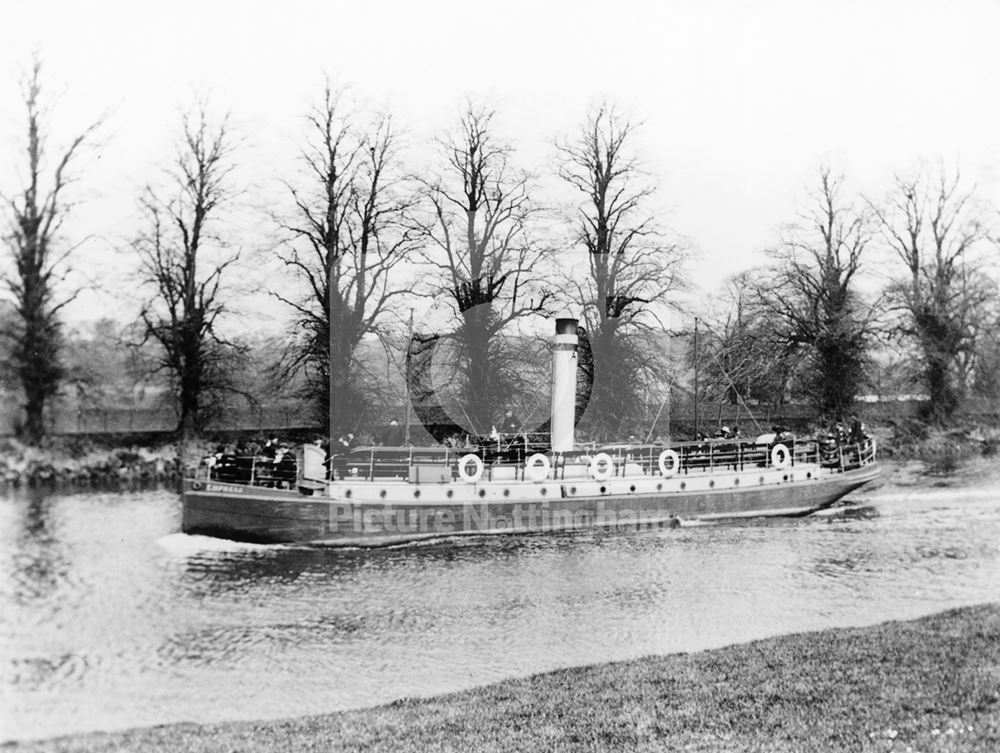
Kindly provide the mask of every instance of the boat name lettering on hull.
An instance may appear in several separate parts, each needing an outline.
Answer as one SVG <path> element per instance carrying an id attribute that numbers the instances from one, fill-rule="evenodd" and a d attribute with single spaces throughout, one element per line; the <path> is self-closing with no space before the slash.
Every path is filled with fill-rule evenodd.
<path id="1" fill-rule="evenodd" d="M 247 487 L 235 485 L 230 485 L 214 483 L 207 483 L 204 489 L 209 492 L 221 492 L 228 493 L 243 494 Z"/>

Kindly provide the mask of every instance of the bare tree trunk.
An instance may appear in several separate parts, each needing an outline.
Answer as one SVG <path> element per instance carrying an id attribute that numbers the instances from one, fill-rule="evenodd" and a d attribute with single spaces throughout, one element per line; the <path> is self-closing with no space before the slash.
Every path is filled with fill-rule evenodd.
<path id="1" fill-rule="evenodd" d="M 645 335 L 665 330 L 661 317 L 673 303 L 670 295 L 683 286 L 682 267 L 686 256 L 679 244 L 667 240 L 647 205 L 655 192 L 631 150 L 636 127 L 618 116 L 610 106 L 602 105 L 591 112 L 575 138 L 559 145 L 559 176 L 583 196 L 575 218 L 577 252 L 584 252 L 586 275 L 573 274 L 577 265 L 572 265 L 565 286 L 573 292 L 573 305 L 584 305 L 583 318 L 593 350 L 594 366 L 593 398 L 584 420 L 597 435 L 608 436 L 638 430 L 643 411 L 643 397 L 649 384 L 666 382 L 664 362 L 659 353 L 651 352 Z"/>
<path id="2" fill-rule="evenodd" d="M 989 238 L 983 210 L 971 189 L 964 188 L 959 173 L 949 177 L 942 168 L 933 180 L 922 174 L 910 179 L 898 178 L 884 209 L 877 209 L 886 239 L 905 267 L 906 273 L 889 290 L 903 317 L 896 330 L 918 346 L 924 383 L 930 398 L 929 418 L 936 423 L 945 424 L 959 406 L 961 390 L 959 380 L 962 356 L 973 358 L 977 332 L 989 316 L 987 303 L 995 293 L 995 285 L 976 264 L 977 249 Z"/>
<path id="3" fill-rule="evenodd" d="M 458 362 L 452 391 L 458 395 L 462 415 L 451 418 L 471 434 L 487 434 L 507 409 L 517 408 L 527 387 L 512 343 L 515 328 L 523 318 L 544 312 L 552 294 L 539 287 L 548 251 L 533 241 L 529 226 L 537 211 L 531 202 L 529 176 L 509 165 L 512 149 L 498 142 L 492 123 L 494 112 L 469 104 L 454 134 L 440 142 L 441 173 L 424 181 L 424 194 L 431 216 L 421 227 L 426 246 L 423 257 L 432 271 L 425 294 L 451 306 L 455 323 L 447 334 Z"/>
<path id="4" fill-rule="evenodd" d="M 810 202 L 799 214 L 798 220 L 783 232 L 781 245 L 770 253 L 775 261 L 768 275 L 755 285 L 756 306 L 772 324 L 766 337 L 790 356 L 789 363 L 799 362 L 800 386 L 820 415 L 832 420 L 846 420 L 866 382 L 869 344 L 874 337 L 876 305 L 865 302 L 857 291 L 856 282 L 876 227 L 869 208 L 844 196 L 842 177 L 824 165 L 820 170 L 817 188 L 809 193 Z"/>
<path id="5" fill-rule="evenodd" d="M 177 434 L 185 441 L 199 435 L 209 417 L 220 409 L 223 394 L 235 391 L 236 364 L 244 354 L 244 350 L 221 337 L 216 322 L 225 309 L 219 290 L 225 269 L 235 262 L 239 254 L 225 255 L 222 242 L 212 230 L 221 206 L 232 198 L 227 183 L 232 167 L 227 122 L 212 128 L 204 103 L 195 113 L 183 115 L 183 139 L 176 158 L 176 171 L 170 175 L 171 188 L 158 191 L 148 187 L 142 203 L 147 216 L 148 230 L 132 244 L 140 259 L 145 284 L 154 290 L 140 314 L 143 331 L 139 348 L 151 341 L 160 347 L 155 367 L 170 377 L 178 414 Z"/>
<path id="6" fill-rule="evenodd" d="M 100 124 L 95 123 L 74 138 L 56 158 L 49 187 L 45 187 L 47 129 L 43 121 L 44 107 L 41 97 L 41 64 L 36 60 L 24 87 L 24 101 L 27 118 L 25 187 L 18 197 L 6 198 L 13 230 L 7 241 L 13 260 L 14 273 L 2 278 L 14 298 L 17 316 L 12 330 L 3 333 L 12 343 L 12 364 L 23 389 L 25 419 L 21 429 L 24 439 L 31 444 L 38 444 L 46 433 L 46 409 L 56 395 L 64 376 L 59 311 L 77 295 L 73 292 L 60 299 L 56 286 L 65 278 L 69 270 L 66 261 L 70 251 L 59 252 L 56 247 L 58 233 L 72 206 L 63 200 L 64 190 L 73 179 L 69 174 L 69 168 L 82 147 Z"/>
<path id="7" fill-rule="evenodd" d="M 356 350 L 364 335 L 373 334 L 383 338 L 394 299 L 406 291 L 392 284 L 392 270 L 411 253 L 415 241 L 405 217 L 413 202 L 401 176 L 394 129 L 388 115 L 363 116 L 350 111 L 327 81 L 321 103 L 308 115 L 309 133 L 301 156 L 306 167 L 304 179 L 288 187 L 295 207 L 291 217 L 279 217 L 276 221 L 288 236 L 277 256 L 306 286 L 307 292 L 300 298 L 277 297 L 295 310 L 299 332 L 288 350 L 280 375 L 286 383 L 304 375 L 305 387 L 299 394 L 312 402 L 320 419 L 328 422 L 329 436 L 356 431 L 370 401 L 368 391 L 359 378 Z"/>

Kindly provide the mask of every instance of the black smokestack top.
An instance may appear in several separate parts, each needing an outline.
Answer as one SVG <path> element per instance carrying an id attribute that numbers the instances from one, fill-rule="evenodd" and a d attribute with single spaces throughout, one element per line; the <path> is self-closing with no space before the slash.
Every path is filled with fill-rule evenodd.
<path id="1" fill-rule="evenodd" d="M 577 332 L 578 320 L 574 318 L 558 318 L 556 321 L 556 335 L 575 335 Z"/>

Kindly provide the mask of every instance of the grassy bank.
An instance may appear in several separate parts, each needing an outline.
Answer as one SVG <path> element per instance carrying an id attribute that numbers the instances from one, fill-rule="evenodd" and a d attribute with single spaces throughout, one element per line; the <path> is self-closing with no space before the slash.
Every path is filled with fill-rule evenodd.
<path id="1" fill-rule="evenodd" d="M 425 751 L 681 750 L 702 751 L 1000 751 L 1000 604 L 954 610 L 914 621 L 786 636 L 694 654 L 681 654 L 558 671 L 424 700 L 407 700 L 376 708 L 278 721 L 169 725 L 117 733 L 74 736 L 10 747 L 28 751 L 301 751 L 308 750 Z"/>

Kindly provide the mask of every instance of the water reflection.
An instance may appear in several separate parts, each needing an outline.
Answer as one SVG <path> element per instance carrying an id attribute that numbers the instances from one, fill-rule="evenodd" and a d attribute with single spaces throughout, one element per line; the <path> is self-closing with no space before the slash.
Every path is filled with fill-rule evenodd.
<path id="1" fill-rule="evenodd" d="M 438 693 L 556 667 L 674 651 L 687 651 L 793 631 L 911 617 L 952 606 L 1000 599 L 1000 492 L 987 489 L 876 497 L 879 515 L 706 526 L 639 533 L 607 532 L 449 540 L 376 551 L 246 545 L 178 534 L 178 499 L 168 492 L 58 496 L 29 495 L 0 501 L 0 683 L 8 712 L 0 721 L 0 738 L 17 738 L 181 720 L 206 720 L 292 715 L 379 703 L 403 696 Z"/>
<path id="2" fill-rule="evenodd" d="M 10 511 L 13 519 L 4 521 L 4 527 L 17 532 L 17 538 L 12 551 L 15 558 L 10 564 L 9 569 L 14 578 L 10 596 L 25 604 L 51 597 L 68 576 L 66 548 L 66 542 L 60 538 L 54 528 L 58 523 L 52 519 L 51 509 L 54 503 L 38 489 L 32 489 L 24 496 L 23 503 Z"/>

